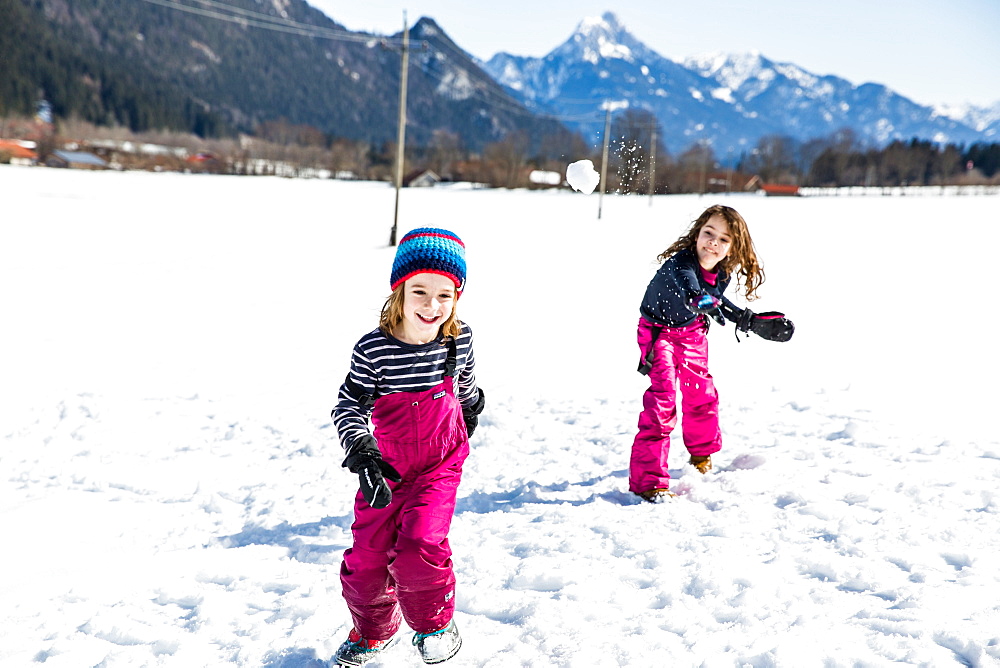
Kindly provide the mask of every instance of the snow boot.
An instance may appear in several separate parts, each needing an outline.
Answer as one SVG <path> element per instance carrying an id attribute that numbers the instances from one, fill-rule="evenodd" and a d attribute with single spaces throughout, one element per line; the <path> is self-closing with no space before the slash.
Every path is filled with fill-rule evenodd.
<path id="1" fill-rule="evenodd" d="M 412 643 L 419 649 L 422 660 L 427 664 L 436 664 L 444 662 L 456 655 L 461 647 L 462 641 L 453 618 L 447 626 L 438 631 L 425 634 L 415 632 Z"/>
<path id="2" fill-rule="evenodd" d="M 713 468 L 711 456 L 690 456 L 689 463 L 695 467 L 700 473 L 705 474 Z"/>
<path id="3" fill-rule="evenodd" d="M 637 493 L 638 496 L 650 503 L 663 503 L 677 496 L 667 488 L 656 488 Z"/>
<path id="4" fill-rule="evenodd" d="M 333 666 L 345 666 L 349 667 L 360 666 L 377 658 L 382 652 L 395 644 L 398 640 L 398 636 L 385 640 L 368 640 L 362 637 L 356 629 L 352 629 L 347 639 L 338 649 L 332 660 Z"/>

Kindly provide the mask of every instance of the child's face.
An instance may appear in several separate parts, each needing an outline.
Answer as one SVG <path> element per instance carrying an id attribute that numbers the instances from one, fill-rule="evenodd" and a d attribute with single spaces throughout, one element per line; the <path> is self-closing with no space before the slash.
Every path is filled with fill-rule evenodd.
<path id="1" fill-rule="evenodd" d="M 404 286 L 403 319 L 394 335 L 401 340 L 408 343 L 428 343 L 436 338 L 442 325 L 452 313 L 456 298 L 456 290 L 454 282 L 450 278 L 432 273 L 420 273 L 406 280 Z"/>
<path id="2" fill-rule="evenodd" d="M 713 270 L 728 254 L 732 241 L 728 225 L 723 217 L 717 214 L 711 217 L 700 230 L 696 241 L 697 258 L 701 267 L 706 270 Z"/>

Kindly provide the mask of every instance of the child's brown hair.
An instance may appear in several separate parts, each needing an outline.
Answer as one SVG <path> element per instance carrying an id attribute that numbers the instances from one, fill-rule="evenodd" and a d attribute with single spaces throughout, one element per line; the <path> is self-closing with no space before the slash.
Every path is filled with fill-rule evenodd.
<path id="1" fill-rule="evenodd" d="M 381 311 L 379 321 L 379 328 L 385 335 L 392 335 L 394 330 L 404 320 L 404 299 L 405 281 L 395 288 L 387 299 Z M 439 331 L 443 336 L 457 338 L 461 332 L 461 324 L 457 317 L 457 309 L 458 295 L 456 295 L 451 314 L 441 326 Z"/>
<path id="2" fill-rule="evenodd" d="M 726 221 L 731 239 L 731 246 L 728 254 L 720 263 L 718 270 L 727 276 L 736 276 L 738 281 L 743 287 L 747 300 L 751 301 L 757 298 L 756 292 L 765 279 L 764 271 L 758 260 L 752 239 L 745 221 L 739 213 L 731 207 L 723 205 L 713 205 L 706 209 L 694 222 L 686 234 L 656 257 L 661 263 L 681 250 L 688 249 L 695 252 L 696 242 L 702 228 L 713 216 L 718 215 Z"/>

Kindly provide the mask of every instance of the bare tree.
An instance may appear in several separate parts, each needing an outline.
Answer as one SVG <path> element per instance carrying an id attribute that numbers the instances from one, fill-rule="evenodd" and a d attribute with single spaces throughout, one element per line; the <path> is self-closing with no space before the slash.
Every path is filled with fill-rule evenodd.
<path id="1" fill-rule="evenodd" d="M 329 168 L 335 174 L 348 171 L 358 177 L 366 176 L 370 163 L 370 149 L 367 143 L 340 138 L 332 142 L 329 153 Z"/>
<path id="2" fill-rule="evenodd" d="M 798 184 L 800 180 L 800 172 L 796 155 L 800 144 L 790 136 L 776 135 L 768 135 L 759 139 L 754 149 L 745 161 L 743 168 L 748 171 L 757 175 L 765 182 L 787 183 Z"/>
<path id="3" fill-rule="evenodd" d="M 527 161 L 529 142 L 527 135 L 522 130 L 508 134 L 502 141 L 489 144 L 485 147 L 484 156 L 493 168 L 490 183 L 502 187 L 513 188 L 526 185 L 527 181 L 523 174 Z"/>
<path id="4" fill-rule="evenodd" d="M 712 145 L 706 141 L 699 141 L 692 145 L 678 157 L 677 166 L 680 178 L 674 182 L 678 192 L 695 192 L 702 193 L 706 191 L 708 173 L 716 168 L 718 163 Z"/>
<path id="5" fill-rule="evenodd" d="M 936 175 L 939 185 L 945 185 L 953 181 L 956 177 L 962 173 L 963 159 L 961 152 L 958 147 L 949 144 L 938 154 L 936 162 Z"/>
<path id="6" fill-rule="evenodd" d="M 538 153 L 541 165 L 553 171 L 562 171 L 568 162 L 573 162 L 590 154 L 591 150 L 587 143 L 579 133 L 569 131 L 563 128 L 559 128 L 554 132 L 544 135 L 540 142 Z"/>
<path id="7" fill-rule="evenodd" d="M 614 158 L 609 166 L 615 166 L 619 182 L 619 190 L 624 193 L 648 193 L 651 186 L 649 179 L 651 158 L 654 148 L 652 143 L 656 140 L 655 152 L 657 156 L 666 156 L 666 151 L 661 142 L 663 134 L 656 117 L 647 110 L 630 108 L 613 118 L 611 134 Z"/>
<path id="8" fill-rule="evenodd" d="M 457 134 L 443 129 L 433 131 L 430 143 L 427 166 L 443 178 L 451 178 L 454 164 L 462 158 L 461 139 Z"/>

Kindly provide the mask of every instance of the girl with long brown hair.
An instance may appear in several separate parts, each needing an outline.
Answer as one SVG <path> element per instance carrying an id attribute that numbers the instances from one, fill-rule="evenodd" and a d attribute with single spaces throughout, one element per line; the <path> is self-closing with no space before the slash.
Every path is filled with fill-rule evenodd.
<path id="1" fill-rule="evenodd" d="M 631 453 L 629 482 L 631 491 L 648 502 L 661 502 L 673 496 L 669 489 L 668 459 L 670 435 L 677 423 L 677 394 L 679 385 L 683 415 L 682 432 L 690 463 L 703 474 L 712 468 L 711 455 L 722 449 L 718 413 L 719 397 L 708 367 L 707 333 L 711 317 L 723 326 L 728 319 L 742 332 L 751 331 L 767 340 L 788 341 L 795 326 L 779 312 L 756 313 L 740 308 L 722 295 L 735 276 L 748 300 L 754 300 L 765 277 L 744 218 L 733 208 L 717 204 L 706 209 L 693 223 L 689 230 L 656 258 L 663 263 L 647 287 L 640 310 L 637 338 L 641 356 L 639 371 L 650 376 L 650 386 L 643 396 L 643 407 Z"/>

